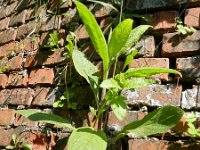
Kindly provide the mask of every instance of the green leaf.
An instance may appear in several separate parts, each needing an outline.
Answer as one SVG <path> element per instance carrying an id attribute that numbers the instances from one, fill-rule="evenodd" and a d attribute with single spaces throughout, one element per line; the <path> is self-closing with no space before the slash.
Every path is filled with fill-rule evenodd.
<path id="1" fill-rule="evenodd" d="M 111 78 L 110 79 L 104 80 L 101 84 L 100 86 L 103 88 L 110 89 L 111 88 L 115 88 L 120 90 L 121 88 L 117 81 L 115 79 Z"/>
<path id="2" fill-rule="evenodd" d="M 90 37 L 95 49 L 100 56 L 103 60 L 103 67 L 104 72 L 107 72 L 109 63 L 109 57 L 107 44 L 104 36 L 94 16 L 86 6 L 81 3 L 77 1 L 74 1 L 74 2 L 79 13 L 79 15 L 83 22 L 85 26 L 86 30 L 88 33 L 89 37 Z"/>
<path id="3" fill-rule="evenodd" d="M 107 146 L 107 141 L 105 133 L 101 131 L 95 131 L 94 129 L 87 127 L 81 127 L 83 128 L 79 128 L 75 130 L 74 130 L 69 138 L 67 146 L 68 146 L 68 150 L 106 150 Z"/>
<path id="4" fill-rule="evenodd" d="M 98 97 L 99 89 L 99 83 L 98 70 L 96 66 L 95 66 L 88 60 L 87 59 L 81 51 L 75 50 L 74 50 L 72 54 L 72 57 L 74 65 L 76 70 L 81 76 L 85 78 L 90 85 L 90 86 L 95 94 L 96 97 Z"/>
<path id="5" fill-rule="evenodd" d="M 39 122 L 48 123 L 61 126 L 69 128 L 71 130 L 75 129 L 74 128 L 67 120 L 62 118 L 59 116 L 52 114 L 45 113 L 32 110 L 16 110 L 16 113 L 20 114 L 25 117 L 31 120 L 31 121 L 35 121 Z"/>
<path id="6" fill-rule="evenodd" d="M 136 50 L 131 51 L 131 53 L 126 57 L 125 62 L 123 68 L 124 71 L 125 69 L 131 62 L 136 55 L 137 55 L 138 51 L 139 50 L 134 49 Z"/>
<path id="7" fill-rule="evenodd" d="M 141 25 L 137 27 L 132 30 L 131 31 L 127 40 L 126 41 L 125 46 L 121 49 L 120 54 L 120 55 L 123 54 L 137 43 L 142 36 L 151 26 L 147 25 Z"/>
<path id="8" fill-rule="evenodd" d="M 119 56 L 121 52 L 120 50 L 123 48 L 129 36 L 130 32 L 132 28 L 133 20 L 129 19 L 127 19 L 125 20 L 119 24 L 117 26 L 113 31 L 112 34 L 110 41 L 108 45 L 108 49 L 109 53 L 110 61 L 115 61 Z"/>
<path id="9" fill-rule="evenodd" d="M 24 150 L 32 150 L 32 145 L 30 144 L 24 144 L 23 147 Z"/>
<path id="10" fill-rule="evenodd" d="M 105 2 L 93 0 L 89 0 L 87 1 L 92 2 L 100 4 L 106 7 L 110 7 L 111 8 L 117 12 L 119 11 L 111 4 Z"/>
<path id="11" fill-rule="evenodd" d="M 15 146 L 9 145 L 8 145 L 4 148 L 8 149 L 12 149 L 11 150 L 15 149 Z"/>
<path id="12" fill-rule="evenodd" d="M 16 144 L 17 136 L 16 134 L 12 134 L 12 139 L 14 144 Z"/>
<path id="13" fill-rule="evenodd" d="M 124 73 L 126 78 L 133 77 L 145 77 L 157 74 L 166 73 L 170 73 L 177 74 L 181 77 L 182 77 L 181 73 L 175 70 L 171 69 L 162 68 L 156 67 L 145 67 L 141 68 L 137 68 L 135 69 L 133 68 L 129 69 Z"/>
<path id="14" fill-rule="evenodd" d="M 126 112 L 127 106 L 125 102 L 126 98 L 122 96 L 120 96 L 116 97 L 117 98 L 111 100 L 111 108 L 113 111 L 115 115 L 118 119 L 122 121 L 123 120 L 124 120 L 126 116 Z"/>
<path id="15" fill-rule="evenodd" d="M 123 86 L 123 89 L 131 89 L 140 88 L 146 86 L 148 86 L 154 83 L 155 83 L 155 81 L 151 79 L 141 78 L 133 78 L 129 79 L 126 79 L 126 80 Z"/>
<path id="16" fill-rule="evenodd" d="M 124 127 L 121 133 L 126 133 L 126 134 L 130 133 L 136 137 L 147 136 L 159 133 L 167 132 L 168 130 L 176 125 L 181 118 L 184 112 L 179 108 L 172 106 L 164 106 L 150 113 L 141 120 L 133 122 L 125 126 Z"/>

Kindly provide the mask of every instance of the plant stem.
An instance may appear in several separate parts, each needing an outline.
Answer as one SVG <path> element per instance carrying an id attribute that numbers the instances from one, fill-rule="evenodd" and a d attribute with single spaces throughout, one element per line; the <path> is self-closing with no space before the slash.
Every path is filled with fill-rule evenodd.
<path id="1" fill-rule="evenodd" d="M 122 20 L 122 16 L 123 6 L 123 0 L 121 0 L 120 15 L 119 22 L 120 24 Z"/>
<path id="2" fill-rule="evenodd" d="M 113 73 L 113 79 L 116 73 L 116 69 L 118 62 L 118 57 L 117 57 L 114 64 Z"/>

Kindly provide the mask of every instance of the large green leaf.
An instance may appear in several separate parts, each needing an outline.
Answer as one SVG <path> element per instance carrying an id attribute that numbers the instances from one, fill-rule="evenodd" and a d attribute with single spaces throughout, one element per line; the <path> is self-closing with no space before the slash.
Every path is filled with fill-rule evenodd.
<path id="1" fill-rule="evenodd" d="M 79 129 L 74 130 L 69 138 L 68 143 L 68 150 L 106 150 L 107 146 L 107 141 L 105 133 L 101 131 L 95 131 L 94 129 L 87 127 L 83 127 L 81 128 L 77 128 Z"/>
<path id="2" fill-rule="evenodd" d="M 119 96 L 117 97 L 111 101 L 111 108 L 113 111 L 116 117 L 120 120 L 124 120 L 126 116 L 126 112 L 127 106 L 125 102 L 126 98 L 122 96 Z"/>
<path id="3" fill-rule="evenodd" d="M 100 86 L 103 88 L 110 89 L 111 88 L 115 88 L 120 90 L 121 88 L 117 81 L 115 79 L 111 78 L 110 79 L 104 80 L 101 84 Z"/>
<path id="4" fill-rule="evenodd" d="M 95 96 L 97 96 L 98 98 L 99 86 L 99 82 L 98 71 L 97 67 L 90 62 L 84 55 L 81 51 L 75 50 L 74 50 L 72 54 L 72 59 L 76 70 L 79 74 L 85 78 L 90 85 L 92 89 L 95 94 Z"/>
<path id="5" fill-rule="evenodd" d="M 132 28 L 133 20 L 129 19 L 127 19 L 125 20 L 119 24 L 117 26 L 113 31 L 112 34 L 110 41 L 108 45 L 109 56 L 111 61 L 117 60 L 115 59 L 119 56 L 120 52 L 120 51 L 124 46 L 129 36 L 130 32 Z"/>
<path id="6" fill-rule="evenodd" d="M 66 127 L 72 130 L 74 130 L 74 126 L 73 128 L 72 125 L 67 120 L 62 118 L 59 116 L 52 114 L 45 113 L 32 110 L 17 110 L 16 113 L 20 114 L 25 117 L 31 120 L 31 121 L 35 121 L 39 122 L 48 123 L 61 126 Z"/>
<path id="7" fill-rule="evenodd" d="M 179 108 L 172 106 L 164 106 L 150 113 L 141 120 L 133 122 L 129 124 L 124 127 L 121 133 L 131 133 L 133 137 L 134 136 L 137 137 L 153 135 L 154 134 L 166 132 L 171 128 L 175 126 L 181 118 L 184 112 Z"/>
<path id="8" fill-rule="evenodd" d="M 126 58 L 123 66 L 123 70 L 125 70 L 126 67 L 132 62 L 133 58 L 137 55 L 138 51 L 139 50 L 134 49 L 136 50 L 131 51 L 131 52 Z"/>
<path id="9" fill-rule="evenodd" d="M 121 49 L 120 54 L 120 55 L 124 53 L 137 43 L 138 41 L 141 37 L 151 26 L 147 25 L 141 25 L 137 27 L 132 30 L 131 31 L 124 47 Z"/>
<path id="10" fill-rule="evenodd" d="M 104 36 L 93 14 L 89 11 L 87 7 L 80 2 L 76 1 L 74 1 L 74 2 L 79 13 L 79 15 L 83 22 L 85 26 L 87 32 L 90 37 L 93 44 L 97 52 L 103 60 L 103 63 L 104 71 L 107 72 L 109 63 L 109 57 L 107 44 Z"/>
<path id="11" fill-rule="evenodd" d="M 155 83 L 155 81 L 151 79 L 148 79 L 140 77 L 135 77 L 137 78 L 126 79 L 125 83 L 124 81 L 123 89 L 131 89 L 140 88 L 146 86 L 148 86 L 154 83 Z"/>
<path id="12" fill-rule="evenodd" d="M 162 68 L 156 67 L 145 67 L 141 68 L 137 68 L 135 69 L 133 68 L 129 69 L 124 73 L 126 78 L 133 77 L 145 77 L 157 74 L 166 73 L 170 73 L 177 74 L 181 77 L 182 77 L 181 73 L 175 70 L 171 69 Z"/>

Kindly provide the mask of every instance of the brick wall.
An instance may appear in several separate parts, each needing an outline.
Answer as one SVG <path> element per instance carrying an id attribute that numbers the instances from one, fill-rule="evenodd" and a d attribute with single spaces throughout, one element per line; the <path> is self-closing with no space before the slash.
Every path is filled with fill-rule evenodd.
<path id="1" fill-rule="evenodd" d="M 11 142 L 11 137 L 14 133 L 19 136 L 26 137 L 28 142 L 32 144 L 35 149 L 45 150 L 51 148 L 61 150 L 65 147 L 69 133 L 67 129 L 56 126 L 48 125 L 30 121 L 14 112 L 17 109 L 36 109 L 48 112 L 52 111 L 64 117 L 68 117 L 77 126 L 87 124 L 88 114 L 87 106 L 92 103 L 93 96 L 89 94 L 90 90 L 87 85 L 78 86 L 74 90 L 80 93 L 75 97 L 78 104 L 78 110 L 72 111 L 52 108 L 53 103 L 61 96 L 65 88 L 65 84 L 64 75 L 60 73 L 65 69 L 65 64 L 70 60 L 63 56 L 65 43 L 65 38 L 71 31 L 75 32 L 81 43 L 87 43 L 83 49 L 87 56 L 90 56 L 93 61 L 99 61 L 99 56 L 94 51 L 89 41 L 87 33 L 80 21 L 74 6 L 70 3 L 64 3 L 61 7 L 61 12 L 66 12 L 71 15 L 56 16 L 48 13 L 47 7 L 43 6 L 39 9 L 39 13 L 35 15 L 34 11 L 35 5 L 34 0 L 10 0 L 6 1 L 0 0 L 0 66 L 8 65 L 6 71 L 0 75 L 0 147 L 3 148 Z M 167 68 L 176 69 L 182 72 L 183 76 L 179 83 L 177 78 L 168 74 L 164 74 L 153 77 L 159 80 L 157 84 L 147 87 L 134 90 L 123 91 L 122 94 L 127 97 L 127 101 L 130 109 L 127 113 L 127 117 L 124 121 L 119 122 L 110 111 L 108 122 L 109 127 L 115 125 L 122 126 L 129 122 L 143 118 L 148 112 L 160 106 L 169 105 L 177 106 L 182 108 L 188 112 L 194 112 L 199 115 L 200 103 L 200 29 L 200 0 L 177 1 L 167 0 L 127 0 L 125 7 L 135 13 L 152 16 L 148 23 L 152 25 L 153 29 L 146 34 L 135 46 L 141 49 L 136 59 L 131 62 L 128 68 L 134 68 L 148 66 L 162 67 Z M 163 140 L 161 140 L 162 135 L 156 135 L 155 137 L 136 139 L 130 137 L 122 142 L 122 147 L 132 150 L 136 149 L 139 150 L 192 149 L 190 150 L 200 149 L 197 145 L 190 143 L 187 136 L 177 136 L 178 132 L 185 131 L 185 123 L 182 119 L 177 127 L 165 135 Z M 107 26 L 114 16 L 109 8 L 99 7 L 94 12 L 95 16 L 103 29 Z M 175 31 L 175 25 L 174 18 L 178 16 L 183 17 L 184 25 L 194 27 L 198 30 L 192 35 L 183 37 Z M 53 33 L 55 31 L 59 32 L 59 49 L 52 51 L 44 47 L 49 37 L 49 33 Z M 200 124 L 197 119 L 197 127 Z M 89 6 L 93 9 L 93 4 Z"/>

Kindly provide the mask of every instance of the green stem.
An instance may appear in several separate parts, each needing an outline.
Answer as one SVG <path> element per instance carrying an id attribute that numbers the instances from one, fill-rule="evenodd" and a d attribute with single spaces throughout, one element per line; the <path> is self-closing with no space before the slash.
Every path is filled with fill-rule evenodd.
<path id="1" fill-rule="evenodd" d="M 120 24 L 122 20 L 122 16 L 123 6 L 123 0 L 121 0 L 120 15 L 119 22 Z"/>
<path id="2" fill-rule="evenodd" d="M 113 73 L 113 79 L 116 73 L 116 67 L 118 63 L 118 57 L 117 57 L 114 64 Z"/>

